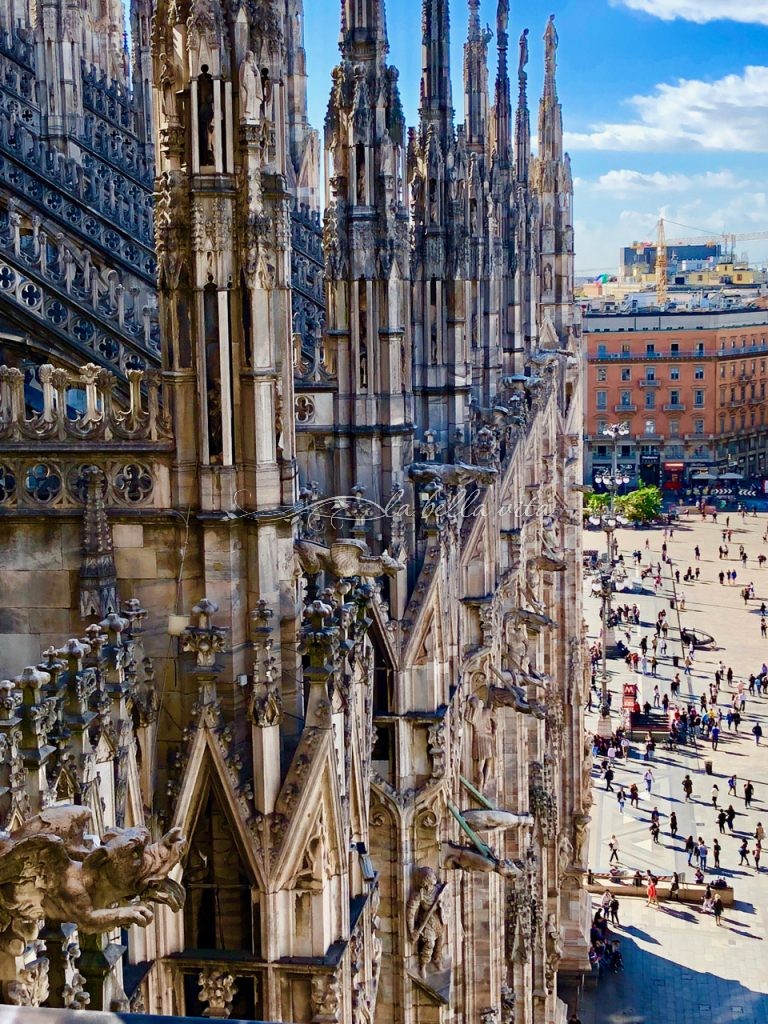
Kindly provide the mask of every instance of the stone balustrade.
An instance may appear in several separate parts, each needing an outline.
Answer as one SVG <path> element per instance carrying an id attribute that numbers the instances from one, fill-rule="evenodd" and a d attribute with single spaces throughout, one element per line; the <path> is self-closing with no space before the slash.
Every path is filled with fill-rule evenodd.
<path id="1" fill-rule="evenodd" d="M 103 442 L 170 441 L 170 426 L 163 414 L 161 406 L 161 375 L 157 370 L 127 370 L 129 393 L 127 406 L 122 404 L 115 392 L 118 378 L 109 371 L 89 362 L 76 373 L 47 364 L 40 366 L 38 374 L 41 409 L 31 409 L 30 391 L 22 371 L 14 367 L 0 366 L 0 442 L 25 444 L 32 439 L 37 444 L 70 440 Z"/>

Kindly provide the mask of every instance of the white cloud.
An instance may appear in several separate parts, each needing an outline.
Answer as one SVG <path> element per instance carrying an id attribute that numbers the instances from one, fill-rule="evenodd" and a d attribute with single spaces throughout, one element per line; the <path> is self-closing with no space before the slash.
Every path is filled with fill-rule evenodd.
<path id="1" fill-rule="evenodd" d="M 768 25 L 768 0 L 611 0 L 612 6 L 621 6 L 633 11 L 641 12 L 668 21 L 678 19 L 690 21 L 701 24 L 718 20 L 727 20 L 743 23 Z"/>
<path id="2" fill-rule="evenodd" d="M 575 188 L 622 197 L 648 193 L 655 194 L 681 193 L 704 189 L 742 189 L 748 186 L 748 182 L 737 178 L 730 170 L 712 171 L 691 175 L 682 173 L 668 174 L 660 172 L 647 173 L 629 169 L 618 169 L 608 171 L 595 180 L 576 179 L 574 183 Z"/>
<path id="3" fill-rule="evenodd" d="M 765 152 L 768 148 L 768 66 L 747 66 L 741 75 L 732 74 L 712 82 L 680 79 L 676 84 L 660 83 L 651 95 L 638 95 L 625 101 L 636 111 L 636 119 L 623 123 L 596 124 L 586 133 L 566 133 L 566 145 L 570 150 L 658 151 L 724 150 L 730 152 Z"/>

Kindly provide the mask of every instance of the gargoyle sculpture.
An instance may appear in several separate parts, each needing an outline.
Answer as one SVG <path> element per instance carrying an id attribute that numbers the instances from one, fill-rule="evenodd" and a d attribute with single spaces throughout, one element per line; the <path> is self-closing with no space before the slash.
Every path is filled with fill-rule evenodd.
<path id="1" fill-rule="evenodd" d="M 181 886 L 167 875 L 180 860 L 186 842 L 179 828 L 172 829 L 159 842 L 149 844 L 150 834 L 145 827 L 107 829 L 99 846 L 87 836 L 94 829 L 90 809 L 69 805 L 50 808 L 30 819 L 0 844 L 0 949 L 19 956 L 27 943 L 37 937 L 39 923 L 74 923 L 82 933 L 98 933 L 135 924 L 143 927 L 153 920 L 153 910 L 147 902 L 166 903 L 174 912 L 183 906 L 185 893 Z"/>
<path id="2" fill-rule="evenodd" d="M 493 467 L 469 465 L 461 462 L 454 464 L 426 463 L 412 463 L 408 468 L 409 477 L 414 480 L 439 480 L 444 486 L 453 487 L 464 487 L 475 482 L 479 486 L 489 486 L 498 475 L 497 470 Z"/>
<path id="3" fill-rule="evenodd" d="M 476 849 L 445 841 L 442 845 L 442 868 L 449 869 L 475 871 L 486 873 L 496 872 L 504 877 L 518 877 L 523 873 L 521 865 L 510 859 L 499 859 L 491 853 L 485 855 Z"/>
<path id="4" fill-rule="evenodd" d="M 504 684 L 500 687 L 492 686 L 490 692 L 490 701 L 493 706 L 500 706 L 511 707 L 522 714 L 530 714 L 539 719 L 544 719 L 546 715 L 546 709 L 544 705 L 528 698 L 524 688 L 516 683 L 516 674 L 508 671 L 499 671 L 495 666 L 491 666 L 492 673 Z"/>
<path id="5" fill-rule="evenodd" d="M 344 578 L 356 576 L 377 577 L 384 575 L 394 576 L 405 566 L 385 551 L 379 556 L 368 555 L 365 542 L 354 540 L 341 540 L 328 546 L 308 541 L 299 541 L 294 544 L 302 570 L 310 575 L 314 575 L 325 570 L 338 578 Z"/>

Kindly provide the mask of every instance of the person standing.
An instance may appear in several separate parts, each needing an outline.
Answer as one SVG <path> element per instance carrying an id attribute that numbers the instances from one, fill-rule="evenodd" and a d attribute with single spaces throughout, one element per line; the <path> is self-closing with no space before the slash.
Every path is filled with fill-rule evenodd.
<path id="1" fill-rule="evenodd" d="M 744 864 L 749 867 L 749 853 L 748 842 L 746 838 L 742 840 L 739 850 L 740 858 L 740 866 Z"/>
<path id="2" fill-rule="evenodd" d="M 721 846 L 716 838 L 713 842 L 713 851 L 714 865 L 716 869 L 720 869 L 720 860 Z"/>
<path id="3" fill-rule="evenodd" d="M 637 786 L 634 782 L 630 787 L 630 805 L 636 807 L 634 808 L 639 808 L 639 791 Z"/>
<path id="4" fill-rule="evenodd" d="M 651 794 L 654 778 L 652 770 L 648 768 L 645 773 L 643 777 L 645 782 L 647 793 Z"/>
<path id="5" fill-rule="evenodd" d="M 762 728 L 759 722 L 753 726 L 752 732 L 755 738 L 756 745 L 759 746 L 762 735 Z"/>
<path id="6" fill-rule="evenodd" d="M 712 750 L 715 751 L 718 749 L 718 746 L 720 730 L 718 724 L 713 724 L 711 731 L 711 742 Z"/>
<path id="7" fill-rule="evenodd" d="M 675 811 L 670 814 L 670 833 L 672 837 L 676 837 L 678 829 L 678 824 L 676 815 Z"/>
<path id="8" fill-rule="evenodd" d="M 717 927 L 721 926 L 721 920 L 723 913 L 723 903 L 719 894 L 717 894 L 714 899 L 713 904 L 713 913 Z"/>
<path id="9" fill-rule="evenodd" d="M 699 864 L 702 871 L 706 870 L 707 864 L 708 853 L 708 849 L 704 841 L 700 839 L 699 852 Z"/>
<path id="10" fill-rule="evenodd" d="M 754 847 L 753 851 L 753 855 L 755 863 L 755 867 L 758 872 L 760 869 L 761 848 L 761 844 L 758 840 Z"/>
<path id="11" fill-rule="evenodd" d="M 750 807 L 753 798 L 754 792 L 754 787 L 750 780 L 748 780 L 744 787 L 744 797 L 745 807 Z"/>
<path id="12" fill-rule="evenodd" d="M 623 814 L 626 796 L 623 786 L 621 786 L 617 794 L 617 803 L 619 808 L 619 812 Z"/>
<path id="13" fill-rule="evenodd" d="M 657 885 L 654 876 L 650 876 L 647 887 L 647 906 L 653 906 L 658 907 Z"/>
<path id="14" fill-rule="evenodd" d="M 688 855 L 688 865 L 690 866 L 692 862 L 692 858 L 695 850 L 697 848 L 692 835 L 689 835 L 686 841 L 685 845 L 684 850 Z"/>
<path id="15" fill-rule="evenodd" d="M 719 795 L 719 788 L 715 782 L 712 788 L 712 792 L 711 796 L 713 807 L 717 810 L 717 803 Z"/>
<path id="16" fill-rule="evenodd" d="M 685 798 L 686 802 L 690 801 L 693 789 L 693 784 L 690 777 L 687 773 L 683 779 L 682 786 L 685 794 Z"/>
<path id="17" fill-rule="evenodd" d="M 735 810 L 732 805 L 729 805 L 726 816 L 727 823 L 731 832 L 733 831 L 733 825 L 736 815 Z"/>
<path id="18" fill-rule="evenodd" d="M 615 927 L 620 927 L 619 914 L 619 909 L 620 905 L 617 896 L 613 893 L 609 909 L 611 922 Z"/>
<path id="19" fill-rule="evenodd" d="M 725 810 L 721 808 L 719 811 L 717 818 L 717 822 L 719 827 L 720 834 L 725 834 L 725 827 L 727 816 Z"/>
<path id="20" fill-rule="evenodd" d="M 765 830 L 759 821 L 755 831 L 755 839 L 761 843 L 764 841 L 765 835 Z"/>
<path id="21" fill-rule="evenodd" d="M 728 788 L 729 786 L 728 795 L 732 795 L 737 796 L 736 786 L 737 778 L 735 774 L 728 778 Z"/>

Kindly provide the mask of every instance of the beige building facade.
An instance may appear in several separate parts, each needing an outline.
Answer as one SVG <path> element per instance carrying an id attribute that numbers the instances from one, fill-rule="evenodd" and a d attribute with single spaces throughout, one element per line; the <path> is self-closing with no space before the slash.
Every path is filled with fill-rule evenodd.
<path id="1" fill-rule="evenodd" d="M 0 333 L 0 579 L 6 596 L 0 620 L 0 730 L 4 752 L 0 791 L 0 883 L 19 878 L 1 899 L 0 978 L 5 1002 L 318 1024 L 553 1024 L 566 1018 L 564 998 L 588 969 L 588 902 L 583 886 L 591 798 L 583 719 L 586 690 L 581 599 L 581 325 L 573 299 L 572 183 L 556 86 L 557 30 L 547 22 L 536 156 L 530 148 L 527 30 L 518 38 L 515 100 L 509 74 L 509 6 L 497 8 L 498 75 L 489 96 L 488 38 L 472 0 L 464 66 L 464 124 L 454 124 L 447 0 L 424 0 L 420 124 L 405 127 L 382 2 L 346 0 L 322 144 L 307 120 L 302 3 L 133 2 L 133 54 L 123 50 L 121 5 L 85 12 L 55 0 L 30 7 L 1 3 L 0 151 L 14 171 L 1 198 Z M 77 899 L 66 899 L 59 878 L 75 879 Z M 327 188 L 320 220 L 319 161 Z"/>

